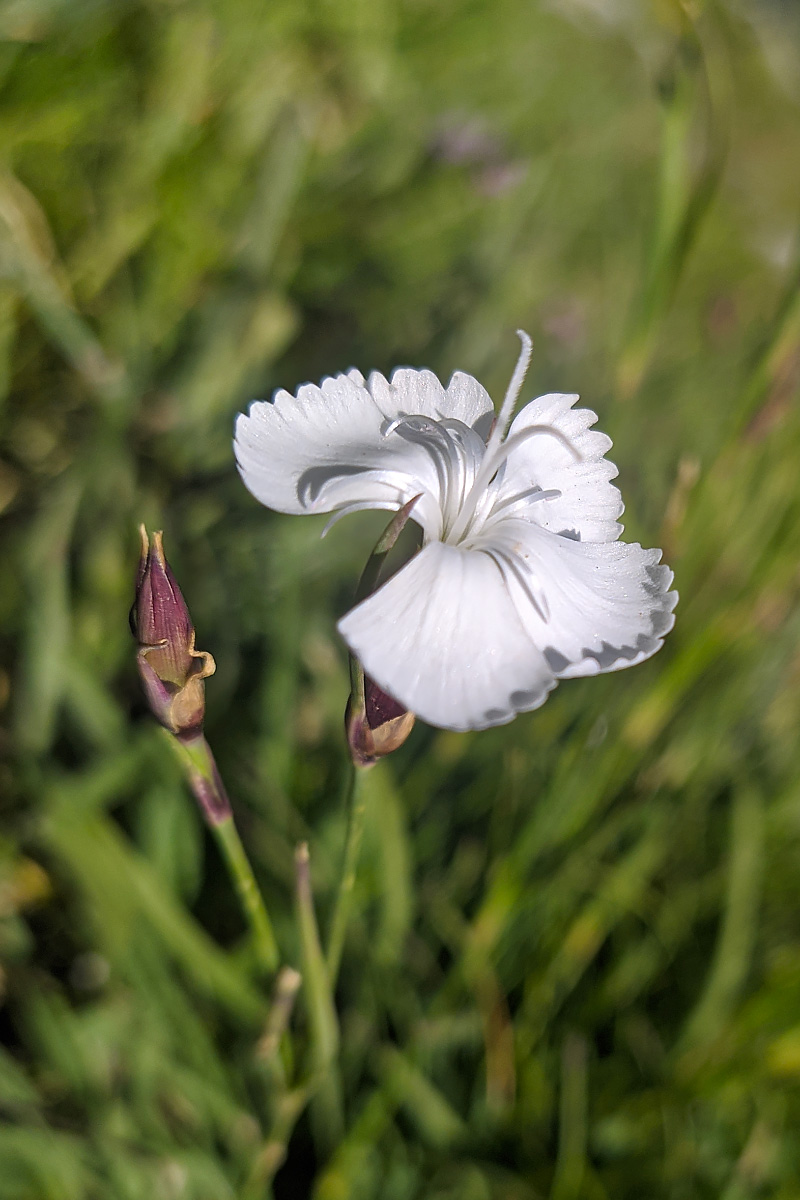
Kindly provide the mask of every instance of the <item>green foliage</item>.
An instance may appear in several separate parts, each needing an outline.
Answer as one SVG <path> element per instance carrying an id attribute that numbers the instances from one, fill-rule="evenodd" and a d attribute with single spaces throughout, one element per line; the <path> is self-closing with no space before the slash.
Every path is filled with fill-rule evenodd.
<path id="1" fill-rule="evenodd" d="M 0 1200 L 201 1200 L 268 1195 L 326 1200 L 610 1200 L 790 1197 L 797 1195 L 800 1058 L 799 530 L 800 171 L 797 13 L 769 0 L 534 0 L 225 0 L 7 0 L 0 9 L 0 686 L 0 959 L 1 965 Z M 128 622 L 141 521 L 159 529 L 216 674 L 209 682 L 207 730 L 288 964 L 320 959 L 309 906 L 302 946 L 294 911 L 295 846 L 308 840 L 316 911 L 325 940 L 345 836 L 343 711 L 348 669 L 334 630 L 382 524 L 363 516 L 319 541 L 320 521 L 279 518 L 258 507 L 236 479 L 230 446 L 232 416 L 252 397 L 352 366 L 386 369 L 401 363 L 470 371 L 501 395 L 516 356 L 515 328 L 532 333 L 536 357 L 526 393 L 579 390 L 614 438 L 631 538 L 663 546 L 682 596 L 675 630 L 657 658 L 629 673 L 564 684 L 541 711 L 477 736 L 418 730 L 370 779 L 368 821 L 337 993 L 339 1060 L 334 1083 L 306 1110 L 303 1048 L 321 1017 L 297 1001 L 294 1051 L 265 1052 L 269 997 L 221 861 L 139 696 Z"/>

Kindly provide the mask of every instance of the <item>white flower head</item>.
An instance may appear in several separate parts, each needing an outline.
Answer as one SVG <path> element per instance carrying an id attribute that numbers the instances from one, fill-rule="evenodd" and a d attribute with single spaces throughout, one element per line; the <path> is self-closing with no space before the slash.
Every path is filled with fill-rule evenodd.
<path id="1" fill-rule="evenodd" d="M 299 387 L 295 397 L 280 389 L 269 402 L 256 402 L 236 420 L 235 453 L 243 480 L 255 497 L 270 508 L 292 514 L 333 512 L 331 524 L 343 515 L 365 509 L 395 511 L 417 496 L 411 515 L 423 531 L 423 547 L 397 573 L 344 616 L 337 627 L 353 654 L 380 687 L 429 724 L 454 730 L 480 729 L 503 723 L 542 704 L 558 680 L 616 670 L 639 663 L 657 651 L 673 622 L 677 593 L 669 591 L 673 572 L 660 563 L 661 551 L 620 542 L 622 498 L 611 482 L 618 470 L 605 457 L 611 439 L 591 428 L 598 418 L 591 410 L 575 408 L 576 395 L 548 394 L 532 400 L 510 421 L 530 356 L 530 339 L 522 333 L 523 350 L 498 416 L 485 389 L 467 373 L 455 372 L 446 389 L 430 371 L 399 368 L 388 379 L 375 372 L 366 381 L 358 370 Z"/>

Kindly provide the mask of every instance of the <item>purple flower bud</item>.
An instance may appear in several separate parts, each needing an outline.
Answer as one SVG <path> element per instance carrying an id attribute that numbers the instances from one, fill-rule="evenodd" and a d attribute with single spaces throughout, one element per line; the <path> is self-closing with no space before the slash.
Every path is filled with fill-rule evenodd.
<path id="1" fill-rule="evenodd" d="M 347 737 L 351 755 L 356 766 L 367 767 L 399 748 L 409 736 L 415 721 L 415 716 L 379 687 L 370 677 L 365 675 L 359 664 L 354 663 L 353 684 L 345 718 Z"/>
<path id="2" fill-rule="evenodd" d="M 215 663 L 211 654 L 195 651 L 195 633 L 186 604 L 164 555 L 161 532 L 154 533 L 152 548 L 145 530 L 141 525 L 142 551 L 138 572 L 136 598 L 131 613 L 131 626 L 139 645 L 137 663 L 148 703 L 154 715 L 173 734 L 184 737 L 196 734 L 202 729 L 204 714 L 204 679 L 214 673 Z"/>

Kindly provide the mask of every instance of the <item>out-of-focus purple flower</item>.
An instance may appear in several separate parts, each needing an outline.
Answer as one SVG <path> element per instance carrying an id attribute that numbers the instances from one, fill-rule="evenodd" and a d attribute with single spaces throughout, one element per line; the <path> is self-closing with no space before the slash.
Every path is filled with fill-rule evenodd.
<path id="1" fill-rule="evenodd" d="M 472 182 L 476 191 L 489 198 L 499 196 L 519 185 L 527 174 L 527 164 L 510 156 L 501 136 L 494 132 L 482 117 L 458 112 L 443 115 L 430 141 L 430 150 L 434 159 L 452 166 L 472 167 Z"/>
<path id="2" fill-rule="evenodd" d="M 490 130 L 485 121 L 478 117 L 460 113 L 448 113 L 440 120 L 431 142 L 431 149 L 435 158 L 452 165 L 482 165 L 488 162 L 499 162 L 505 157 L 503 144 L 500 138 Z"/>

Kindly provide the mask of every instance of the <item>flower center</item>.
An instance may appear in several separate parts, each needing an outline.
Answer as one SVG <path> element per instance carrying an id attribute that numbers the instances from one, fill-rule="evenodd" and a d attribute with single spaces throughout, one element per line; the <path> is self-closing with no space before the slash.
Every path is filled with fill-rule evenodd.
<path id="1" fill-rule="evenodd" d="M 467 543 L 479 533 L 489 517 L 518 515 L 539 501 L 555 499 L 562 494 L 556 489 L 544 489 L 534 482 L 516 494 L 503 493 L 502 484 L 505 464 L 510 452 L 530 437 L 545 434 L 560 440 L 573 454 L 577 454 L 568 439 L 552 426 L 533 425 L 503 442 L 493 444 L 491 435 L 487 445 L 473 429 L 456 419 L 434 419 L 420 415 L 397 418 L 384 430 L 384 437 L 395 433 L 423 447 L 432 460 L 437 475 L 438 493 L 437 500 L 441 515 L 441 526 L 436 532 L 435 539 L 454 545 Z"/>
<path id="2" fill-rule="evenodd" d="M 463 544 L 479 533 L 491 515 L 523 515 L 535 502 L 557 498 L 561 493 L 554 489 L 547 490 L 535 483 L 510 496 L 503 494 L 502 485 L 505 465 L 511 453 L 524 442 L 535 436 L 544 435 L 556 438 L 579 462 L 581 456 L 570 440 L 553 425 L 533 424 L 506 438 L 516 402 L 525 378 L 531 355 L 531 340 L 523 331 L 517 331 L 521 341 L 521 352 L 498 415 L 486 442 L 471 428 L 455 418 L 435 419 L 420 415 L 405 415 L 392 420 L 384 431 L 385 438 L 394 433 L 422 446 L 431 457 L 436 471 L 441 524 L 434 534 L 426 527 L 427 540 L 434 538 L 453 545 Z"/>
<path id="3" fill-rule="evenodd" d="M 431 459 L 436 473 L 438 494 L 436 498 L 441 514 L 441 528 L 437 531 L 436 540 L 451 542 L 462 540 L 452 536 L 485 454 L 486 446 L 478 434 L 464 423 L 454 418 L 434 419 L 419 415 L 396 418 L 385 430 L 384 437 L 394 433 L 422 447 Z"/>

